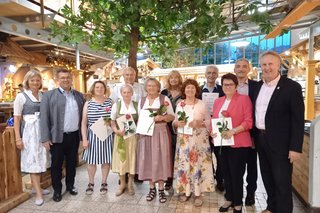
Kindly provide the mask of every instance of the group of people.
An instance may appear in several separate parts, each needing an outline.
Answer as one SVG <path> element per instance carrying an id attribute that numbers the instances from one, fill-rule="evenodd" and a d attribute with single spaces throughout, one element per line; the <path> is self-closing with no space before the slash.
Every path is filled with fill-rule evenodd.
<path id="1" fill-rule="evenodd" d="M 62 198 L 61 190 L 62 166 L 66 159 L 66 189 L 72 196 L 78 193 L 75 187 L 76 162 L 80 140 L 84 149 L 83 159 L 87 162 L 87 169 L 89 178 L 86 194 L 90 195 L 94 192 L 95 176 L 97 165 L 101 165 L 101 180 L 100 193 L 105 194 L 108 189 L 107 180 L 110 169 L 119 175 L 119 186 L 115 194 L 119 196 L 127 190 L 129 195 L 134 195 L 134 178 L 136 174 L 139 180 L 148 181 L 150 188 L 145 200 L 152 201 L 158 195 L 159 202 L 164 203 L 167 199 L 165 191 L 174 188 L 178 194 L 180 202 L 185 202 L 194 194 L 194 206 L 203 205 L 202 193 L 214 191 L 216 182 L 216 190 L 225 191 L 225 203 L 220 207 L 219 212 L 226 212 L 232 207 L 234 212 L 241 212 L 243 203 L 243 177 L 247 169 L 247 189 L 245 205 L 253 205 L 255 201 L 255 193 L 257 186 L 257 151 L 259 155 L 260 168 L 263 180 L 268 195 L 266 212 L 292 212 L 291 178 L 292 164 L 298 157 L 302 150 L 304 117 L 304 107 L 301 86 L 297 83 L 280 75 L 281 58 L 277 53 L 269 51 L 259 56 L 264 81 L 256 82 L 248 79 L 247 75 L 250 70 L 250 62 L 246 59 L 239 59 L 235 65 L 234 72 L 223 75 L 221 79 L 221 86 L 215 83 L 219 75 L 217 66 L 211 65 L 206 68 L 206 84 L 200 87 L 195 79 L 183 79 L 178 71 L 169 72 L 164 91 L 156 78 L 148 78 L 143 86 L 135 82 L 136 71 L 129 67 L 124 69 L 123 73 L 125 84 L 115 86 L 109 98 L 107 85 L 101 81 L 95 81 L 90 90 L 92 98 L 86 102 L 82 94 L 72 88 L 72 76 L 69 71 L 62 69 L 57 72 L 58 88 L 43 94 L 39 91 L 42 85 L 40 72 L 32 70 L 27 73 L 23 83 L 25 90 L 17 96 L 14 106 L 15 128 L 17 146 L 21 151 L 21 170 L 30 173 L 36 196 L 35 205 L 42 205 L 44 192 L 40 186 L 40 173 L 46 170 L 49 159 L 47 154 L 50 149 L 52 185 L 54 191 L 53 200 L 59 202 Z M 132 134 L 130 127 L 120 128 L 119 120 L 126 119 L 127 126 L 134 122 L 137 127 L 144 125 L 145 114 L 152 118 L 152 123 L 146 127 L 148 133 Z M 231 117 L 232 128 L 226 128 L 219 133 L 213 131 L 211 119 Z M 234 144 L 230 146 L 222 146 L 217 134 L 224 139 L 233 139 Z M 217 93 L 217 98 L 213 103 L 204 98 L 205 93 Z M 97 124 L 102 125 L 106 133 L 102 137 L 97 128 Z"/>

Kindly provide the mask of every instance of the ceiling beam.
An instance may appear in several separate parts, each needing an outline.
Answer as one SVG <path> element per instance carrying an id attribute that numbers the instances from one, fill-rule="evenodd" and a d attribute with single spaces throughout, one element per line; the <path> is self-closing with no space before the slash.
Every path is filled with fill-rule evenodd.
<path id="1" fill-rule="evenodd" d="M 286 16 L 273 30 L 272 32 L 268 34 L 265 38 L 266 39 L 274 38 L 280 34 L 283 29 L 286 29 L 290 27 L 300 19 L 305 16 L 311 11 L 318 6 L 320 6 L 320 1 L 318 0 L 305 0 L 301 3 Z"/>
<path id="2" fill-rule="evenodd" d="M 14 20 L 6 18 L 7 17 L 0 16 L 0 32 L 4 32 L 9 34 L 28 38 L 32 40 L 39 41 L 39 42 L 67 49 L 73 51 L 75 51 L 75 45 L 65 44 L 67 43 L 62 43 L 60 38 L 58 37 L 53 38 L 48 31 L 43 30 L 39 29 L 35 29 L 22 23 L 20 23 Z M 105 51 L 97 51 L 93 50 L 87 45 L 83 44 L 79 44 L 78 46 L 81 53 L 82 53 L 106 60 L 113 60 L 113 55 L 112 53 L 108 53 Z"/>

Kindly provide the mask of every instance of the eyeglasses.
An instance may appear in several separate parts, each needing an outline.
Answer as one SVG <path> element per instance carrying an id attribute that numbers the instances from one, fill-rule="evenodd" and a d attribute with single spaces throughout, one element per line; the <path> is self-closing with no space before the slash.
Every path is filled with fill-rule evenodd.
<path id="1" fill-rule="evenodd" d="M 63 77 L 59 78 L 59 80 L 70 80 L 72 78 L 70 77 Z"/>
<path id="2" fill-rule="evenodd" d="M 230 87 L 236 85 L 233 83 L 229 83 L 231 84 L 223 84 L 222 86 L 226 87 Z"/>

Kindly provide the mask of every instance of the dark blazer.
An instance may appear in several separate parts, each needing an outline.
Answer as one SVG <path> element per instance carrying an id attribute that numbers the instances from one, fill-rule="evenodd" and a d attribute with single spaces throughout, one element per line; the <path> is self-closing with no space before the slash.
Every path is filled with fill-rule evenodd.
<path id="1" fill-rule="evenodd" d="M 302 152 L 302 148 L 304 133 L 304 103 L 302 93 L 302 89 L 300 84 L 288 78 L 281 76 L 281 77 L 271 97 L 267 110 L 265 118 L 266 136 L 266 140 L 272 150 L 276 153 L 283 155 L 288 155 L 288 152 L 291 151 Z M 258 87 L 254 96 L 254 101 L 253 105 L 255 106 L 256 100 L 260 91 L 263 82 L 259 81 Z M 256 126 L 254 131 L 257 131 Z"/>
<path id="2" fill-rule="evenodd" d="M 216 85 L 216 86 L 213 91 L 213 93 L 219 93 L 219 97 L 221 97 L 225 95 L 222 89 L 222 86 L 221 86 L 217 84 Z M 198 97 L 201 101 L 202 99 L 202 93 L 204 92 L 209 93 L 208 89 L 204 88 L 206 89 L 202 88 L 205 86 L 203 85 L 201 86 L 200 87 L 200 93 Z"/>
<path id="3" fill-rule="evenodd" d="M 40 138 L 40 142 L 44 142 L 50 140 L 54 143 L 62 143 L 63 139 L 64 118 L 65 112 L 66 98 L 58 88 L 47 92 L 43 95 L 42 100 L 40 106 L 40 132 L 41 136 Z M 75 90 L 72 90 L 74 96 L 78 106 L 79 114 L 79 130 L 81 129 L 81 122 L 83 107 L 85 100 L 83 94 Z M 80 131 L 79 132 L 79 138 L 81 136 Z"/>
<path id="4" fill-rule="evenodd" d="M 248 94 L 250 98 L 251 101 L 253 102 L 256 92 L 259 87 L 260 90 L 259 84 L 260 86 L 259 82 L 252 80 L 248 79 L 249 94 Z"/>

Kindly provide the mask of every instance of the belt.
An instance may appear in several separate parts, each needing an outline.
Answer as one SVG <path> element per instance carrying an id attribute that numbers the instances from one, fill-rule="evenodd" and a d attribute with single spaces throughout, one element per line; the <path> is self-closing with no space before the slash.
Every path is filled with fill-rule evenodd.
<path id="1" fill-rule="evenodd" d="M 262 134 L 263 135 L 267 133 L 267 131 L 263 129 L 257 129 L 258 133 Z"/>
<path id="2" fill-rule="evenodd" d="M 77 131 L 69 132 L 64 132 L 64 134 L 68 134 L 66 135 L 78 133 L 79 130 L 75 130 Z"/>

